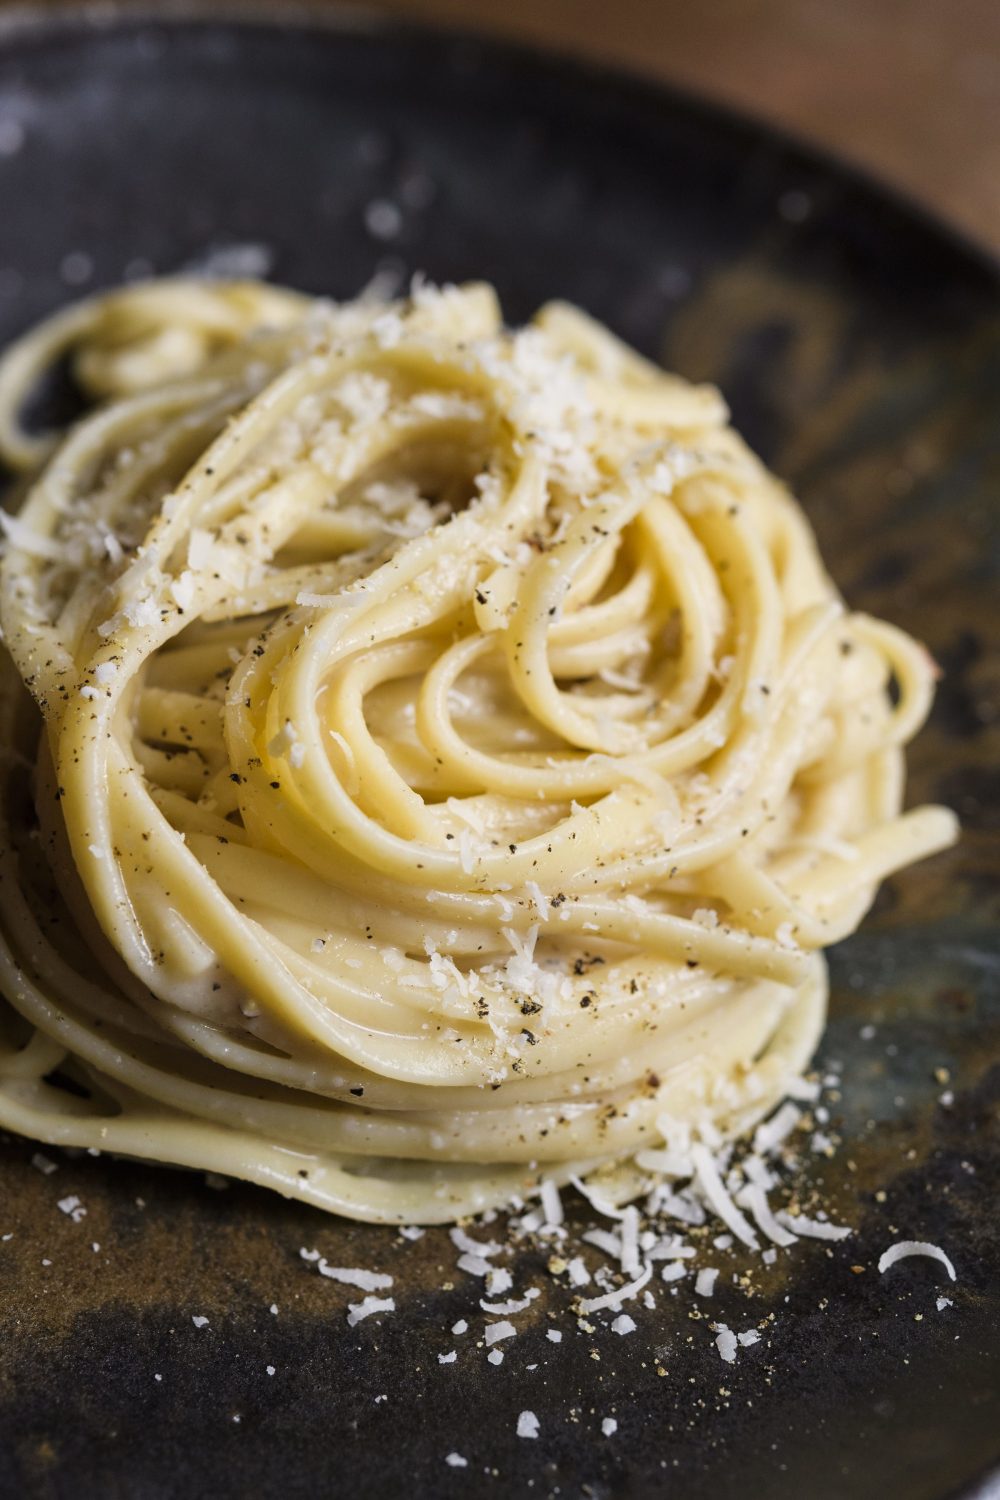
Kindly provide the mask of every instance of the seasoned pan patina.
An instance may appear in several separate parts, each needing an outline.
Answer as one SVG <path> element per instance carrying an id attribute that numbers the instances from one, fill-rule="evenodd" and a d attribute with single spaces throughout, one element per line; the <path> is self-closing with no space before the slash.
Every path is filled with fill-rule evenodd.
<path id="1" fill-rule="evenodd" d="M 10 1138 L 0 1148 L 0 1495 L 198 1497 L 519 1494 L 842 1499 L 971 1495 L 1000 1453 L 1000 954 L 997 932 L 1000 681 L 997 639 L 1000 388 L 1000 278 L 982 257 L 867 183 L 753 126 L 648 86 L 503 49 L 355 22 L 150 19 L 102 8 L 94 24 L 68 11 L 6 21 L 0 39 L 0 339 L 7 340 L 62 300 L 131 275 L 174 269 L 225 249 L 229 265 L 334 296 L 354 295 L 373 273 L 494 280 L 515 322 L 555 294 L 579 302 L 648 354 L 726 390 L 738 426 L 803 499 L 836 580 L 855 606 L 884 615 L 925 639 L 946 672 L 932 721 L 911 752 L 910 799 L 950 802 L 965 823 L 958 848 L 891 881 L 861 933 L 832 953 L 833 1007 L 819 1070 L 843 1076 L 826 1101 L 840 1150 L 810 1159 L 802 1188 L 859 1233 L 841 1244 L 810 1244 L 734 1287 L 726 1256 L 711 1318 L 766 1331 L 733 1365 L 723 1364 L 695 1298 L 661 1298 L 630 1337 L 578 1327 L 539 1247 L 519 1250 L 518 1281 L 543 1287 L 497 1366 L 482 1347 L 481 1285 L 459 1271 L 446 1230 L 409 1241 L 386 1229 L 339 1223 L 263 1192 L 129 1163 L 45 1153 Z M 348 1328 L 344 1311 L 356 1292 L 313 1274 L 299 1248 L 393 1275 L 396 1314 Z M 941 1309 L 942 1268 L 912 1259 L 879 1276 L 878 1256 L 900 1237 L 944 1245 L 959 1271 Z M 537 1439 L 516 1436 L 523 1409 L 539 1416 Z"/>

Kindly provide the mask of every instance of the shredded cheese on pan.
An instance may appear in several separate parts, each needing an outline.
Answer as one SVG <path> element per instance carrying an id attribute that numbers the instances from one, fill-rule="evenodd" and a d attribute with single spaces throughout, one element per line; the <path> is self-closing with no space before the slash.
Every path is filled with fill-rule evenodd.
<path id="1" fill-rule="evenodd" d="M 914 1256 L 934 1259 L 943 1265 L 952 1281 L 957 1280 L 954 1266 L 947 1254 L 939 1247 L 927 1242 L 906 1240 L 897 1242 L 888 1248 L 881 1256 L 878 1263 L 878 1270 L 882 1275 L 900 1260 Z"/>

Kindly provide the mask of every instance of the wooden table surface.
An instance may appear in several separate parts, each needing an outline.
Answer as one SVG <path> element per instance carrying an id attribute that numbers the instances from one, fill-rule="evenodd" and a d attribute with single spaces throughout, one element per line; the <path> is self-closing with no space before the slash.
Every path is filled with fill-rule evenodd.
<path id="1" fill-rule="evenodd" d="M 994 252 L 1000 251 L 1000 0 L 351 0 L 349 8 L 395 12 L 401 16 L 514 38 L 628 67 L 678 84 L 784 126 L 868 168 L 946 218 Z M 189 8 L 198 0 L 110 0 L 114 4 Z M 67 0 L 0 0 L 0 9 L 62 3 Z M 268 10 L 295 9 L 296 0 L 250 0 Z M 215 9 L 228 0 L 210 0 Z"/>
<path id="2" fill-rule="evenodd" d="M 948 218 L 983 243 L 1000 251 L 1000 0 L 372 0 L 380 9 L 516 37 L 641 69 L 775 121 L 866 166 Z"/>

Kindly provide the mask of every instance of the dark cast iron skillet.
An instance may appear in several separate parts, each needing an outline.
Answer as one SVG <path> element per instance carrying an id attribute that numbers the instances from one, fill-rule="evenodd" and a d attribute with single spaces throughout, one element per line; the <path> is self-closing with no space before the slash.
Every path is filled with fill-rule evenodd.
<path id="1" fill-rule="evenodd" d="M 89 13 L 42 9 L 0 16 L 0 341 L 76 293 L 242 246 L 231 263 L 337 298 L 355 293 L 374 271 L 494 280 L 515 322 L 551 295 L 570 298 L 688 377 L 718 381 L 747 437 L 803 499 L 835 578 L 853 605 L 885 615 L 924 638 L 946 670 L 931 723 L 911 753 L 911 798 L 949 801 L 965 821 L 959 848 L 890 882 L 862 931 L 832 953 L 833 1011 L 821 1058 L 843 1064 L 845 1086 L 831 1107 L 845 1146 L 809 1169 L 831 1211 L 859 1229 L 844 1245 L 804 1247 L 764 1276 L 751 1303 L 723 1277 L 711 1313 L 740 1328 L 775 1313 L 763 1342 L 724 1367 L 690 1294 L 664 1300 L 631 1337 L 580 1333 L 564 1311 L 560 1346 L 545 1339 L 548 1293 L 537 1302 L 499 1369 L 447 1330 L 478 1304 L 443 1230 L 408 1245 L 389 1230 L 340 1223 L 247 1186 L 212 1192 L 197 1175 L 63 1155 L 51 1177 L 31 1167 L 32 1145 L 11 1138 L 0 1146 L 0 1487 L 3 1497 L 502 1496 L 666 1496 L 694 1500 L 927 1500 L 998 1493 L 986 1476 L 1000 1453 L 998 785 L 997 524 L 1000 481 L 1000 280 L 988 258 L 889 193 L 817 154 L 697 100 L 598 69 L 339 12 L 144 13 L 104 6 Z M 334 1263 L 384 1268 L 396 1277 L 396 1315 L 346 1328 L 347 1291 L 306 1271 L 298 1248 L 316 1246 Z M 954 1290 L 923 1260 L 877 1275 L 879 1252 L 903 1235 L 944 1244 L 959 1269 Z M 525 1250 L 518 1278 L 550 1285 L 541 1255 Z M 73 1192 L 89 1210 L 81 1225 L 57 1211 L 56 1200 Z M 522 1408 L 540 1417 L 537 1441 L 514 1436 Z"/>

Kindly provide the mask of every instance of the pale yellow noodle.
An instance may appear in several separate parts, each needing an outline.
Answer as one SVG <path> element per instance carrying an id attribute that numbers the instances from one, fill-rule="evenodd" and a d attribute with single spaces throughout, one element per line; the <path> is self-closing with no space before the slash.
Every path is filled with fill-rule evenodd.
<path id="1" fill-rule="evenodd" d="M 404 303 L 331 305 L 262 285 L 175 280 L 132 287 L 72 307 L 29 335 L 0 361 L 0 455 L 27 478 L 2 563 L 4 799 L 0 1125 L 50 1143 L 85 1146 L 230 1173 L 349 1216 L 393 1222 L 444 1220 L 530 1194 L 543 1172 L 564 1183 L 656 1144 L 663 1115 L 737 1134 L 772 1106 L 812 1055 L 826 1011 L 822 947 L 854 930 L 884 876 L 952 841 L 956 822 L 940 807 L 901 814 L 902 751 L 930 709 L 934 669 L 924 650 L 892 626 L 847 612 L 823 568 L 802 510 L 729 428 L 719 393 L 660 372 L 572 307 L 553 303 L 524 331 L 505 331 L 490 288 L 417 289 Z M 67 355 L 97 409 L 60 439 L 26 433 L 22 408 L 48 366 Z"/>

